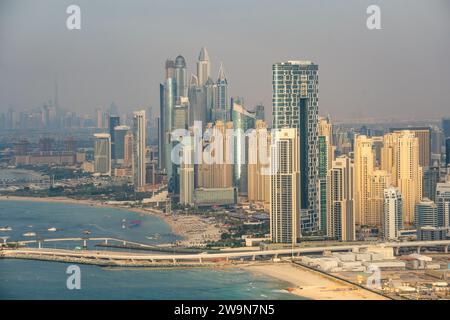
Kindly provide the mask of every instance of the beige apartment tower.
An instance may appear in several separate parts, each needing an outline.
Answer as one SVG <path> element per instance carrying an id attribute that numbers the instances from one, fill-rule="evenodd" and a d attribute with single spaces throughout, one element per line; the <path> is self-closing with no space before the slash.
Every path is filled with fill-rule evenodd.
<path id="1" fill-rule="evenodd" d="M 370 184 L 370 177 L 374 170 L 374 162 L 373 143 L 371 139 L 363 135 L 359 135 L 355 137 L 354 158 L 354 188 L 355 222 L 359 225 L 368 225 L 369 221 L 368 221 L 370 214 L 369 200 Z"/>
<path id="2" fill-rule="evenodd" d="M 329 175 L 334 159 L 333 132 L 333 128 L 329 117 L 324 118 L 319 118 L 319 123 L 318 127 L 319 135 L 318 139 L 319 157 L 319 190 L 318 188 L 319 194 L 319 228 L 323 233 L 327 233 L 329 229 L 327 221 L 331 213 L 330 210 L 331 206 L 330 201 L 330 186 L 328 182 Z"/>
<path id="3" fill-rule="evenodd" d="M 381 170 L 375 170 L 369 178 L 370 179 L 369 188 L 369 209 L 368 214 L 366 220 L 367 225 L 372 226 L 381 227 L 383 222 L 384 204 L 384 190 L 391 186 L 391 175 L 385 171 Z"/>
<path id="4" fill-rule="evenodd" d="M 132 166 L 133 164 L 133 133 L 131 132 L 129 132 L 125 135 L 124 140 L 124 166 Z"/>
<path id="5" fill-rule="evenodd" d="M 419 149 L 419 166 L 424 167 L 429 167 L 431 164 L 431 127 L 412 127 L 410 128 L 395 128 L 391 129 L 392 132 L 401 134 L 407 131 L 413 134 L 418 139 Z"/>
<path id="6" fill-rule="evenodd" d="M 346 156 L 340 156 L 333 161 L 329 176 L 328 177 L 328 184 L 330 187 L 330 200 L 329 205 L 330 209 L 330 213 L 327 217 L 327 233 L 330 237 L 335 238 L 341 241 L 355 241 L 355 217 L 353 195 L 354 195 L 353 182 L 354 166 L 352 161 L 353 160 Z"/>
<path id="7" fill-rule="evenodd" d="M 262 203 L 265 208 L 269 209 L 270 203 L 270 155 L 271 137 L 265 122 L 261 120 L 256 120 L 254 134 L 249 139 L 248 148 L 249 160 L 247 165 L 248 167 L 248 201 L 255 203 Z"/>
<path id="8" fill-rule="evenodd" d="M 414 223 L 414 219 L 415 205 L 422 199 L 422 184 L 423 172 L 420 163 L 420 139 L 416 136 L 420 133 L 406 130 L 398 130 L 384 136 L 384 145 L 382 151 L 382 155 L 381 168 L 391 174 L 391 181 L 392 185 L 399 188 L 402 200 L 402 205 L 403 223 L 405 227 L 410 226 Z M 422 153 L 422 162 L 426 160 L 425 153 Z M 423 133 L 422 138 L 425 142 L 426 138 L 426 133 Z"/>
<path id="9" fill-rule="evenodd" d="M 402 195 L 403 209 L 403 221 L 405 226 L 409 226 L 413 225 L 415 208 L 416 204 L 422 200 L 422 178 L 423 174 L 422 169 L 419 165 L 419 141 L 415 134 L 408 131 L 404 131 L 399 136 L 397 141 L 395 157 L 395 162 L 397 186 L 399 188 Z"/>
<path id="10" fill-rule="evenodd" d="M 208 130 L 211 135 L 209 141 L 205 142 L 202 163 L 197 166 L 198 170 L 197 187 L 208 188 L 229 188 L 233 187 L 233 143 L 232 145 L 233 137 L 233 123 L 229 122 L 225 123 L 221 121 L 217 121 L 214 125 L 210 122 L 206 127 L 206 131 L 204 136 L 208 136 Z"/>
<path id="11" fill-rule="evenodd" d="M 270 230 L 271 238 L 274 243 L 288 243 L 295 244 L 301 235 L 300 228 L 299 214 L 300 194 L 298 186 L 298 182 L 300 177 L 298 156 L 299 157 L 297 130 L 293 128 L 276 130 L 273 137 L 274 141 L 271 150 L 271 165 L 273 172 L 271 179 L 270 226 Z"/>
<path id="12" fill-rule="evenodd" d="M 191 207 L 194 203 L 193 194 L 194 196 L 194 174 L 193 151 L 193 147 L 189 145 L 182 147 L 182 151 L 181 160 L 179 171 L 180 177 L 180 204 L 186 206 L 191 205 Z"/>

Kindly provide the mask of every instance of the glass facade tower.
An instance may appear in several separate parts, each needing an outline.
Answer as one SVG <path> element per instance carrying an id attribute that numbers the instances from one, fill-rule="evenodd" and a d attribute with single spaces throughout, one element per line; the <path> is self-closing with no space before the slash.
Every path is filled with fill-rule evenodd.
<path id="1" fill-rule="evenodd" d="M 288 128 L 295 128 L 299 137 L 300 180 L 299 185 L 301 197 L 300 202 L 300 208 L 302 212 L 302 229 L 305 233 L 317 231 L 319 227 L 318 208 L 318 175 L 319 171 L 318 126 L 318 65 L 308 61 L 290 61 L 274 64 L 272 69 L 273 73 L 273 125 L 274 129 Z"/>

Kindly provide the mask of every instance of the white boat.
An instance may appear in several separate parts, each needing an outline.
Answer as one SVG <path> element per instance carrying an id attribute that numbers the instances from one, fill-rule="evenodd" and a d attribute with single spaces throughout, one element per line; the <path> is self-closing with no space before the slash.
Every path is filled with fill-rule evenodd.
<path id="1" fill-rule="evenodd" d="M 32 237 L 36 236 L 36 233 L 34 232 L 26 232 L 28 233 L 24 233 L 23 236 L 28 237 Z"/>
<path id="2" fill-rule="evenodd" d="M 0 231 L 11 231 L 12 229 L 12 228 L 8 226 L 3 226 L 5 227 L 0 227 Z"/>
<path id="3" fill-rule="evenodd" d="M 54 232 L 58 230 L 54 227 L 49 228 L 47 230 L 51 232 Z"/>

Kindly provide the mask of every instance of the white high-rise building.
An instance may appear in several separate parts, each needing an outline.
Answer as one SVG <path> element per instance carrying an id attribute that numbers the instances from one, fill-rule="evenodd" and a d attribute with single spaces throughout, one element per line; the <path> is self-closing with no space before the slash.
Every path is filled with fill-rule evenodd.
<path id="1" fill-rule="evenodd" d="M 94 172 L 103 175 L 111 175 L 111 138 L 110 134 L 104 133 L 93 134 L 95 138 L 94 153 Z"/>
<path id="2" fill-rule="evenodd" d="M 274 136 L 274 143 L 271 147 L 271 164 L 272 170 L 270 194 L 271 195 L 270 208 L 270 229 L 272 241 L 276 243 L 296 243 L 301 236 L 299 213 L 300 215 L 299 204 L 300 201 L 299 184 L 298 137 L 296 128 L 287 128 L 275 131 Z"/>
<path id="3" fill-rule="evenodd" d="M 197 67 L 197 72 L 198 86 L 204 86 L 206 82 L 210 76 L 210 65 L 209 56 L 207 51 L 205 47 L 202 47 L 198 58 Z"/>
<path id="4" fill-rule="evenodd" d="M 146 177 L 146 161 L 145 157 L 146 153 L 146 123 L 145 110 L 133 112 L 133 168 L 134 186 L 136 190 L 142 189 L 145 185 Z"/>
<path id="5" fill-rule="evenodd" d="M 193 151 L 193 146 L 183 146 L 182 149 L 180 168 L 179 167 L 180 173 L 180 204 L 185 205 L 194 205 L 193 193 L 194 195 L 194 174 Z"/>
<path id="6" fill-rule="evenodd" d="M 383 238 L 386 240 L 394 240 L 398 238 L 399 232 L 403 227 L 403 216 L 402 212 L 403 206 L 402 201 L 402 197 L 401 193 L 399 189 L 395 187 L 390 187 L 384 190 L 384 206 L 383 229 Z"/>
<path id="7" fill-rule="evenodd" d="M 353 160 L 346 156 L 341 156 L 336 158 L 332 163 L 332 167 L 328 176 L 328 181 L 330 192 L 329 207 L 327 221 L 327 234 L 331 237 L 335 238 L 341 241 L 355 241 L 355 219 L 353 195 L 353 182 L 354 166 L 352 161 Z"/>

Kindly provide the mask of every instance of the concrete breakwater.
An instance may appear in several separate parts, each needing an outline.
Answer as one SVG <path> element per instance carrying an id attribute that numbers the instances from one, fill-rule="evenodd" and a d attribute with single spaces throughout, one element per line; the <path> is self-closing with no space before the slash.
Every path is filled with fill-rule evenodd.
<path id="1" fill-rule="evenodd" d="M 104 267 L 139 267 L 162 268 L 200 268 L 223 267 L 245 264 L 244 262 L 238 261 L 226 261 L 222 260 L 218 261 L 207 261 L 203 262 L 187 261 L 182 260 L 178 261 L 176 259 L 171 261 L 144 260 L 124 259 L 113 259 L 97 258 L 77 256 L 68 256 L 34 253 L 25 253 L 14 250 L 8 250 L 5 255 L 5 251 L 0 252 L 0 259 L 19 259 L 45 261 L 48 261 L 64 263 L 71 263 L 93 265 Z"/>

